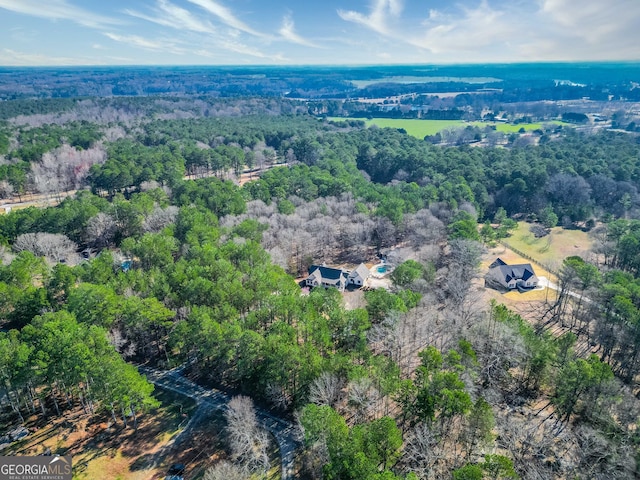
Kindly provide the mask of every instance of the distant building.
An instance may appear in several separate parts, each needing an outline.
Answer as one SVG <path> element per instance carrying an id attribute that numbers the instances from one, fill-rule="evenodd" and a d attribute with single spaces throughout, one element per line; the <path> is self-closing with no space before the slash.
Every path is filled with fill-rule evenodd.
<path id="1" fill-rule="evenodd" d="M 531 264 L 525 264 L 509 265 L 498 257 L 489 267 L 489 271 L 485 278 L 485 285 L 492 288 L 510 290 L 518 289 L 521 290 L 527 290 L 537 287 L 539 280 Z"/>

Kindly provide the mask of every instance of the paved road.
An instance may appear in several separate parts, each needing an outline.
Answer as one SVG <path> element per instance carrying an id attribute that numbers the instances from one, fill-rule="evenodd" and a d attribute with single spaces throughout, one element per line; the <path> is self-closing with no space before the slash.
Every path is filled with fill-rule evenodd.
<path id="1" fill-rule="evenodd" d="M 216 389 L 205 389 L 181 375 L 184 367 L 180 367 L 167 371 L 162 371 L 145 367 L 139 367 L 140 372 L 145 374 L 150 382 L 165 389 L 190 397 L 198 403 L 199 407 L 208 407 L 214 410 L 225 410 L 232 397 Z M 296 438 L 294 425 L 263 410 L 256 408 L 256 415 L 259 423 L 274 436 L 278 444 L 280 452 L 282 473 L 281 480 L 290 480 L 294 478 L 294 467 L 296 450 L 300 447 L 300 443 Z M 188 427 L 180 435 L 187 431 Z"/>

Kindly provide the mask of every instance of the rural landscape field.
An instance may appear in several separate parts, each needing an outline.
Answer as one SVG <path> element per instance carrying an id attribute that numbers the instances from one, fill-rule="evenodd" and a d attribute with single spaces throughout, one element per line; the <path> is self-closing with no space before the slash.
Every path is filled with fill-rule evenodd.
<path id="1" fill-rule="evenodd" d="M 444 130 L 449 129 L 463 128 L 467 126 L 473 126 L 481 128 L 495 128 L 496 131 L 506 133 L 517 133 L 522 129 L 528 131 L 542 130 L 545 124 L 539 123 L 521 123 L 515 124 L 484 122 L 468 122 L 460 120 L 431 120 L 374 118 L 365 122 L 369 126 L 374 125 L 383 128 L 387 128 L 404 129 L 410 135 L 422 139 L 426 136 L 434 135 Z M 549 122 L 549 125 L 562 124 L 558 121 L 556 122 Z"/>
<path id="2" fill-rule="evenodd" d="M 209 0 L 78 1 L 0 0 L 0 257 L 0 479 L 23 480 L 617 480 L 640 478 L 640 35 L 640 4 L 623 0 L 568 2 L 425 2 L 391 0 L 301 3 Z"/>

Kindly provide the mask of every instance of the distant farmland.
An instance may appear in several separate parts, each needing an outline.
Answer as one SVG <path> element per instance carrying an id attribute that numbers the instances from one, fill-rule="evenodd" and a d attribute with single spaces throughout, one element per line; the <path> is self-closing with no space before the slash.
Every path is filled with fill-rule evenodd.
<path id="1" fill-rule="evenodd" d="M 450 128 L 463 128 L 467 126 L 475 126 L 482 128 L 489 126 L 495 126 L 497 131 L 508 133 L 514 133 L 523 128 L 527 131 L 531 131 L 544 128 L 542 123 L 529 123 L 511 124 L 488 122 L 468 122 L 461 120 L 435 120 L 401 119 L 374 118 L 365 121 L 367 126 L 375 125 L 381 128 L 386 128 L 405 129 L 409 135 L 422 139 L 428 135 L 434 135 L 443 130 Z M 331 118 L 330 120 L 337 121 L 346 120 L 345 118 Z M 547 123 L 562 124 L 562 122 L 556 121 L 552 121 Z"/>
<path id="2" fill-rule="evenodd" d="M 381 128 L 389 127 L 398 129 L 402 128 L 406 130 L 408 134 L 421 139 L 428 135 L 434 135 L 443 130 L 450 128 L 463 128 L 470 123 L 460 120 L 428 120 L 406 119 L 397 119 L 375 118 L 366 121 L 367 126 L 375 125 Z"/>

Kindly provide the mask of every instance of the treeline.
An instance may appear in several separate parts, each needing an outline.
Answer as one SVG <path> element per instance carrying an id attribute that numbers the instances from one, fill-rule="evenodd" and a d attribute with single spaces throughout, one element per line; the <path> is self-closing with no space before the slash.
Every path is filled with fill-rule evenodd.
<path id="1" fill-rule="evenodd" d="M 345 164 L 347 171 L 354 164 L 368 174 L 374 183 L 387 184 L 404 193 L 399 211 L 410 212 L 416 206 L 416 199 L 447 202 L 452 205 L 465 201 L 473 203 L 479 212 L 479 218 L 492 218 L 501 206 L 510 215 L 521 213 L 542 216 L 549 206 L 564 225 L 605 216 L 637 215 L 639 173 L 637 160 L 640 150 L 636 140 L 623 134 L 606 133 L 590 136 L 569 133 L 558 141 L 551 141 L 537 147 L 507 149 L 479 148 L 440 148 L 431 146 L 391 129 L 369 129 L 355 132 L 302 138 L 290 145 L 297 160 L 313 167 L 332 172 L 335 184 L 342 177 L 359 196 L 366 197 L 356 186 L 362 184 L 355 174 L 349 178 L 335 175 L 345 167 L 337 166 L 338 161 Z M 256 188 L 264 189 L 276 172 L 270 172 Z M 608 158 L 605 164 L 600 158 Z M 315 177 L 311 174 L 307 182 Z"/>
<path id="2" fill-rule="evenodd" d="M 32 115 L 54 113 L 58 113 L 70 110 L 75 107 L 78 101 L 78 99 L 44 98 L 42 99 L 24 99 L 0 102 L 0 120 L 7 120 L 22 115 Z"/>
<path id="3" fill-rule="evenodd" d="M 635 388 L 640 374 L 640 299 L 638 261 L 638 220 L 617 220 L 594 229 L 593 236 L 596 242 L 594 263 L 588 262 L 579 257 L 568 257 L 563 264 L 559 276 L 562 292 L 542 320 L 547 324 L 559 324 L 582 337 L 585 341 L 597 346 L 602 359 L 611 364 L 619 377 Z"/>
<path id="4" fill-rule="evenodd" d="M 91 247 L 100 249 L 110 246 L 119 246 L 123 239 L 152 231 L 160 231 L 175 219 L 175 209 L 165 191 L 149 183 L 150 190 L 130 194 L 128 199 L 121 194 L 114 196 L 110 201 L 86 191 L 78 193 L 76 197 L 67 198 L 56 208 L 42 208 L 31 207 L 0 216 L 0 230 L 4 244 L 13 244 L 20 235 L 31 233 L 45 232 L 65 235 L 83 248 Z M 180 207 L 194 205 L 207 208 L 217 215 L 238 214 L 245 211 L 246 204 L 240 189 L 232 183 L 213 178 L 185 181 L 176 186 L 174 204 Z"/>
<path id="5" fill-rule="evenodd" d="M 489 86 L 497 89 L 491 97 L 503 102 L 523 101 L 580 99 L 587 96 L 594 100 L 624 99 L 631 100 L 635 98 L 633 79 L 637 77 L 637 65 L 628 63 L 616 64 L 570 64 L 465 65 L 431 66 L 428 71 L 418 66 L 330 67 L 244 66 L 216 67 L 206 66 L 151 68 L 139 67 L 59 68 L 54 71 L 46 69 L 3 68 L 0 96 L 3 100 L 30 98 L 75 98 L 79 97 L 207 95 L 213 97 L 230 97 L 247 96 L 278 97 L 286 95 L 296 98 L 342 98 L 367 95 L 376 98 L 404 93 L 477 91 Z M 360 89 L 353 82 L 365 80 L 370 85 Z M 555 79 L 571 79 L 572 81 L 555 81 Z M 406 83 L 407 79 L 414 79 L 415 83 Z"/>
<path id="6" fill-rule="evenodd" d="M 436 147 L 391 129 L 355 129 L 351 126 L 318 121 L 306 116 L 255 117 L 153 121 L 120 135 L 126 137 L 109 142 L 103 147 L 95 147 L 105 132 L 94 125 L 81 122 L 62 127 L 52 126 L 22 130 L 16 138 L 18 146 L 8 153 L 9 163 L 1 166 L 0 175 L 5 195 L 34 189 L 44 193 L 56 193 L 68 185 L 88 185 L 96 191 L 118 192 L 152 181 L 174 187 L 185 174 L 196 176 L 238 174 L 245 169 L 263 168 L 277 163 L 301 163 L 328 173 L 346 190 L 368 199 L 373 189 L 369 183 L 365 186 L 354 168 L 364 171 L 375 184 L 388 184 L 402 192 L 399 210 L 407 214 L 433 201 L 447 202 L 455 208 L 460 202 L 473 202 L 481 220 L 491 219 L 501 206 L 510 215 L 523 214 L 542 217 L 550 207 L 562 225 L 568 225 L 608 217 L 637 216 L 640 148 L 634 137 L 614 132 L 586 135 L 567 130 L 557 139 L 543 133 L 540 146 L 505 148 Z M 281 190 L 252 194 L 266 202 L 283 195 Z M 320 195 L 336 195 L 336 188 L 316 185 Z M 268 176 L 255 188 L 264 189 Z M 52 177 L 64 178 L 59 183 L 51 182 Z M 299 193 L 287 190 L 286 195 Z"/>
<path id="7" fill-rule="evenodd" d="M 19 331 L 0 332 L 0 388 L 3 398 L 23 423 L 29 415 L 41 415 L 44 419 L 55 414 L 59 416 L 78 402 L 86 414 L 99 414 L 107 411 L 115 424 L 121 420 L 126 428 L 130 416 L 136 429 L 139 411 L 159 404 L 152 396 L 153 386 L 140 375 L 136 368 L 126 363 L 116 351 L 108 336 L 107 330 L 95 323 L 78 321 L 74 315 L 64 310 L 36 315 L 31 322 Z M 32 267 L 39 262 L 34 258 L 28 259 L 24 258 L 13 263 L 31 263 Z M 51 282 L 55 283 L 62 275 L 59 271 L 53 273 Z M 3 293 L 7 294 L 5 282 L 3 283 Z"/>

